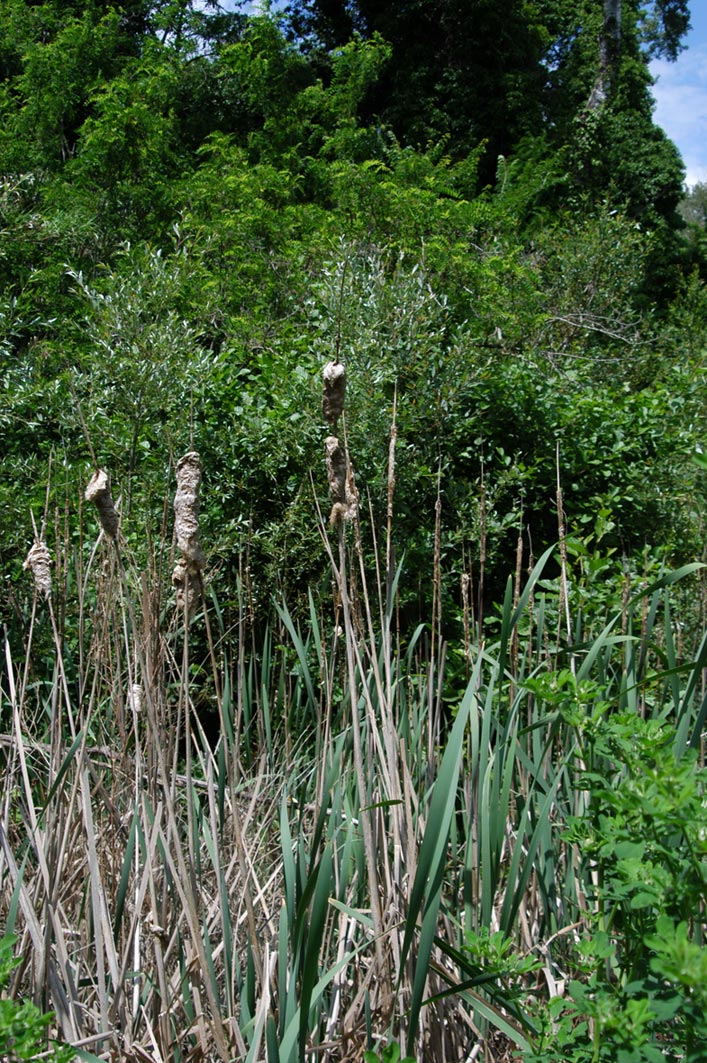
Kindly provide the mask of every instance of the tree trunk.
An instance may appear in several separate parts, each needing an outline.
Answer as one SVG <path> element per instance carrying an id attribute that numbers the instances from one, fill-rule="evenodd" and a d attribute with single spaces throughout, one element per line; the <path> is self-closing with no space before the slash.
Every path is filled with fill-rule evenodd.
<path id="1" fill-rule="evenodd" d="M 599 65 L 596 79 L 587 104 L 588 110 L 597 110 L 603 105 L 611 93 L 614 77 L 620 54 L 621 42 L 621 0 L 604 0 L 603 9 L 603 26 L 599 41 Z"/>

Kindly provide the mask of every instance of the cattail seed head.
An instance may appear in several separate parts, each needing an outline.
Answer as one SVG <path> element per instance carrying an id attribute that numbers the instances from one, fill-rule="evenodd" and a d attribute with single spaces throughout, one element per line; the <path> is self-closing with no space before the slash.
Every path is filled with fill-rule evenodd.
<path id="1" fill-rule="evenodd" d="M 193 562 L 199 566 L 204 562 L 199 540 L 199 494 L 202 472 L 200 456 L 196 451 L 189 451 L 179 461 L 176 468 L 177 480 L 177 489 L 174 500 L 175 520 L 175 529 L 178 547 L 186 560 Z"/>
<path id="2" fill-rule="evenodd" d="M 327 474 L 332 502 L 332 509 L 330 515 L 330 524 L 334 527 L 343 521 L 352 520 L 356 515 L 358 507 L 358 492 L 356 488 L 352 470 L 344 448 L 337 437 L 330 436 L 325 439 L 325 449 L 327 469 Z"/>
<path id="3" fill-rule="evenodd" d="M 343 503 L 345 499 L 346 473 L 346 456 L 338 438 L 334 436 L 328 436 L 325 441 L 325 449 L 328 481 L 332 503 Z"/>
<path id="4" fill-rule="evenodd" d="M 172 575 L 172 582 L 176 591 L 177 607 L 190 618 L 201 600 L 202 584 L 201 572 L 204 559 L 199 540 L 199 495 L 202 473 L 200 455 L 195 451 L 189 451 L 176 463 L 177 489 L 174 500 L 176 540 L 180 553 Z"/>
<path id="5" fill-rule="evenodd" d="M 323 385 L 322 408 L 324 417 L 331 427 L 335 427 L 344 408 L 346 385 L 346 378 L 345 369 L 342 363 L 337 361 L 327 363 L 322 370 Z"/>
<path id="6" fill-rule="evenodd" d="M 128 693 L 128 704 L 131 710 L 137 715 L 141 713 L 143 705 L 143 689 L 141 683 L 133 683 Z"/>
<path id="7" fill-rule="evenodd" d="M 85 489 L 85 499 L 95 504 L 101 526 L 106 536 L 114 540 L 117 536 L 119 524 L 119 518 L 111 495 L 108 474 L 99 468 L 94 474 Z"/>
<path id="8" fill-rule="evenodd" d="M 202 587 L 201 566 L 197 562 L 191 561 L 182 556 L 178 559 L 172 574 L 172 583 L 176 592 L 176 602 L 179 612 L 185 612 L 189 619 L 195 612 L 200 600 Z"/>
<path id="9" fill-rule="evenodd" d="M 52 590 L 52 581 L 51 570 L 52 558 L 46 543 L 37 541 L 30 549 L 23 565 L 24 570 L 31 570 L 34 580 L 36 592 L 46 598 L 50 597 Z"/>
<path id="10" fill-rule="evenodd" d="M 355 483 L 353 471 L 350 462 L 347 462 L 347 467 L 345 493 L 345 511 L 343 514 L 343 520 L 354 520 L 358 513 L 359 499 L 359 493 Z"/>

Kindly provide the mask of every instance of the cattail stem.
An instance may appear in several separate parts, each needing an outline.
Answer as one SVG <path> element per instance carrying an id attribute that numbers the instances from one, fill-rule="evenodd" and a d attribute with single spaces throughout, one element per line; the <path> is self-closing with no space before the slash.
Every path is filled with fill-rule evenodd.
<path id="1" fill-rule="evenodd" d="M 558 442 L 556 446 L 556 499 L 561 572 L 560 577 L 560 613 L 564 612 L 565 626 L 568 641 L 571 645 L 572 635 L 569 599 L 569 591 L 565 518 L 560 473 L 560 451 Z M 575 673 L 576 665 L 574 654 L 570 653 L 570 667 L 573 674 Z M 558 624 L 562 623 L 558 617 Z"/>
<path id="2" fill-rule="evenodd" d="M 359 497 L 349 459 L 344 427 L 344 444 L 333 434 L 326 438 L 325 447 L 328 480 L 332 505 L 330 524 L 338 531 L 339 562 L 337 571 L 329 543 L 325 540 L 337 581 L 341 604 L 346 652 L 347 678 L 351 711 L 355 770 L 359 800 L 361 824 L 369 883 L 377 969 L 382 991 L 382 1005 L 385 1015 L 390 1014 L 392 994 L 383 945 L 384 926 L 376 851 L 371 812 L 367 807 L 370 802 L 364 759 L 357 676 L 361 677 L 364 699 L 369 699 L 357 636 L 352 616 L 346 560 L 345 522 L 352 520 L 356 522 L 358 558 L 362 562 L 360 534 L 357 518 Z M 325 364 L 322 375 L 323 383 L 322 410 L 333 432 L 344 409 L 346 378 L 344 368 L 338 360 Z M 377 674 L 379 690 L 383 686 Z M 370 625 L 370 612 L 365 601 Z"/>

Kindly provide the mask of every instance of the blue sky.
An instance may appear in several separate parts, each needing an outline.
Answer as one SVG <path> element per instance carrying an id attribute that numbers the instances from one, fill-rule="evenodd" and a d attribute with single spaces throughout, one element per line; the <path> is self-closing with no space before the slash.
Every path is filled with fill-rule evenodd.
<path id="1" fill-rule="evenodd" d="M 654 120 L 678 146 L 686 168 L 686 183 L 691 186 L 698 182 L 707 182 L 707 0 L 692 0 L 690 6 L 692 30 L 685 39 L 688 48 L 682 52 L 674 64 L 661 60 L 651 64 L 651 71 L 658 79 L 653 91 L 656 102 Z"/>

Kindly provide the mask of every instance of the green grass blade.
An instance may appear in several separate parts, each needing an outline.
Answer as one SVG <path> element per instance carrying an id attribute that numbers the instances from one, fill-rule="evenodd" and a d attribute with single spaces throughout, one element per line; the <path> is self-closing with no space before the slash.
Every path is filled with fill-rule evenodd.
<path id="1" fill-rule="evenodd" d="M 139 827 L 138 809 L 135 807 L 133 814 L 127 843 L 123 860 L 123 864 L 117 893 L 113 928 L 114 940 L 117 944 L 127 895 L 129 886 L 137 835 Z"/>
<path id="2" fill-rule="evenodd" d="M 304 1063 L 307 1040 L 309 1014 L 314 988 L 318 979 L 318 966 L 330 896 L 333 888 L 333 865 L 331 847 L 327 846 L 317 870 L 317 877 L 304 954 L 301 984 L 299 1042 L 299 1062 Z"/>
<path id="3" fill-rule="evenodd" d="M 314 686 L 310 670 L 306 645 L 294 623 L 287 607 L 284 603 L 280 605 L 276 603 L 277 610 L 288 631 L 301 666 L 303 681 L 312 707 L 316 707 L 317 703 Z"/>
<path id="4" fill-rule="evenodd" d="M 401 955 L 401 974 L 410 950 L 419 917 L 423 920 L 424 937 L 421 943 L 422 954 L 418 954 L 417 966 L 426 971 L 429 954 L 424 951 L 431 947 L 430 926 L 436 919 L 446 861 L 447 840 L 456 802 L 458 779 L 465 746 L 463 739 L 475 694 L 475 684 L 470 681 L 453 725 L 433 790 L 416 872 L 410 896 Z M 424 981 L 415 974 L 416 991 L 410 1000 L 410 1014 L 416 1018 L 419 1014 L 423 996 Z M 408 1044 L 413 1045 L 417 1026 L 411 1023 L 408 1032 Z"/>

